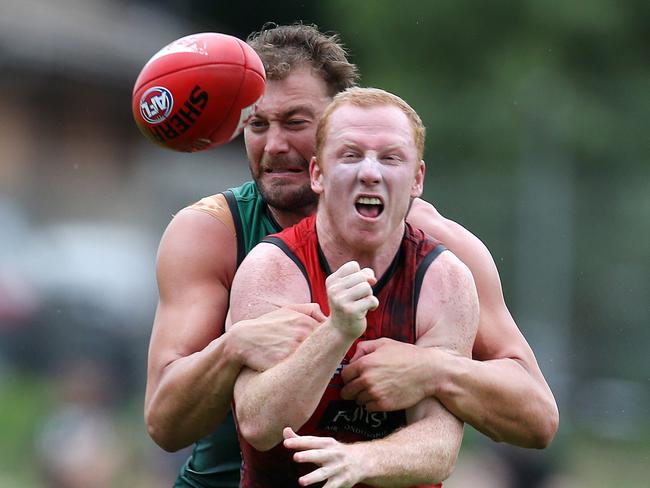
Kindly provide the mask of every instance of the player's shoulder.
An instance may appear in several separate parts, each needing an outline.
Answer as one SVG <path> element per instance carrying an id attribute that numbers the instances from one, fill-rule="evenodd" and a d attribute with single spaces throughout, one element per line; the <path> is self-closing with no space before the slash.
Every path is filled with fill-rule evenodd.
<path id="1" fill-rule="evenodd" d="M 234 238 L 236 235 L 232 213 L 223 194 L 217 194 L 205 197 L 197 201 L 186 206 L 173 215 L 165 231 L 164 237 L 168 235 L 176 235 L 190 237 L 201 235 L 206 239 L 216 238 L 223 239 L 225 234 L 230 234 Z"/>
<path id="2" fill-rule="evenodd" d="M 453 290 L 459 286 L 466 286 L 469 282 L 473 282 L 472 272 L 469 268 L 455 253 L 450 250 L 446 250 L 445 252 L 441 252 L 430 264 L 425 275 L 425 279 L 432 283 L 437 283 L 437 287 L 448 289 L 453 296 Z"/>
<path id="3" fill-rule="evenodd" d="M 208 197 L 185 207 L 175 214 L 167 226 L 160 241 L 157 258 L 158 267 L 167 267 L 175 270 L 182 267 L 185 273 L 193 270 L 196 275 L 218 276 L 223 280 L 230 281 L 236 267 L 237 251 L 237 242 L 233 224 L 229 226 L 227 216 L 231 214 L 227 206 L 221 206 L 220 200 L 215 194 L 214 198 Z"/>
<path id="4" fill-rule="evenodd" d="M 310 298 L 309 288 L 300 268 L 281 248 L 269 242 L 259 242 L 246 256 L 237 270 L 233 283 L 233 297 L 238 294 L 254 301 L 261 295 L 268 297 L 274 296 L 274 303 L 301 303 Z"/>
<path id="5" fill-rule="evenodd" d="M 490 252 L 483 242 L 475 235 L 458 223 L 444 217 L 430 204 L 422 200 L 416 200 L 408 219 L 412 225 L 419 227 L 424 231 L 441 242 L 459 259 L 468 267 L 473 277 L 483 305 L 495 304 L 495 306 L 501 306 L 503 302 L 500 279 L 495 262 Z"/>
<path id="6" fill-rule="evenodd" d="M 220 222 L 234 235 L 236 234 L 233 215 L 227 200 L 223 193 L 216 194 L 204 197 L 182 209 L 180 213 L 193 215 L 196 212 L 204 214 Z M 188 216 L 188 220 L 198 220 Z"/>
<path id="7" fill-rule="evenodd" d="M 466 332 L 473 339 L 478 321 L 478 294 L 473 275 L 470 269 L 454 252 L 448 250 L 440 253 L 431 263 L 424 274 L 421 289 L 421 294 L 418 303 L 418 337 L 438 324 L 444 323 L 453 326 L 453 333 L 447 328 L 434 327 L 439 331 L 444 330 L 456 337 L 461 330 Z M 472 347 L 468 345 L 468 354 Z"/>
<path id="8" fill-rule="evenodd" d="M 463 279 L 472 273 L 457 252 L 461 248 L 467 247 L 466 241 L 475 238 L 472 234 L 461 226 L 441 215 L 433 205 L 420 199 L 415 199 L 408 214 L 408 221 L 410 225 L 418 229 L 434 239 L 439 245 L 431 251 L 435 256 L 433 260 L 429 260 L 426 276 L 429 280 L 438 281 L 445 286 Z"/>
<path id="9" fill-rule="evenodd" d="M 417 197 L 413 202 L 407 218 L 410 223 L 436 239 L 444 243 L 471 241 L 480 241 L 473 233 L 458 223 L 444 216 L 430 203 Z"/>
<path id="10" fill-rule="evenodd" d="M 238 271 L 247 272 L 251 272 L 257 274 L 271 276 L 275 273 L 282 273 L 283 277 L 287 273 L 289 273 L 296 269 L 296 264 L 283 248 L 279 246 L 273 241 L 262 241 L 254 246 L 244 259 Z"/>

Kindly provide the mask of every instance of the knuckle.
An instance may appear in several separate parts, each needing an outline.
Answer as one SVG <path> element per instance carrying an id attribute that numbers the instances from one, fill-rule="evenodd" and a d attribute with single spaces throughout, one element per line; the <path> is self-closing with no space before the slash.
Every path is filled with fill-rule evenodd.
<path id="1" fill-rule="evenodd" d="M 329 447 L 335 447 L 338 443 L 334 438 L 328 437 L 326 440 L 326 445 Z"/>
<path id="2" fill-rule="evenodd" d="M 398 409 L 396 403 L 394 402 L 389 401 L 385 399 L 380 399 L 375 402 L 377 406 L 376 410 L 379 411 L 385 411 L 383 412 L 393 411 Z"/>
<path id="3" fill-rule="evenodd" d="M 366 389 L 367 396 L 370 402 L 371 401 L 375 401 L 378 399 L 377 396 L 375 387 L 369 385 Z"/>
<path id="4" fill-rule="evenodd" d="M 371 384 L 368 378 L 368 375 L 363 372 L 362 372 L 358 379 L 359 384 L 367 391 Z"/>
<path id="5" fill-rule="evenodd" d="M 350 272 L 356 272 L 360 270 L 361 269 L 358 262 L 356 261 L 350 261 L 341 267 Z"/>

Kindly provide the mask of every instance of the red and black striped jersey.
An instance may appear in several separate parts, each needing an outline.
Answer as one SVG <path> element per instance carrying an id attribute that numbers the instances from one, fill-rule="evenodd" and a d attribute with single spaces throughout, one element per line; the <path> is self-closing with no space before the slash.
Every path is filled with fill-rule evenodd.
<path id="1" fill-rule="evenodd" d="M 423 232 L 406 224 L 405 232 L 399 249 L 386 272 L 381 276 L 373 287 L 373 292 L 380 302 L 378 308 L 367 313 L 367 330 L 353 345 L 333 375 L 314 413 L 298 432 L 299 435 L 312 435 L 332 437 L 346 443 L 383 438 L 406 424 L 405 410 L 391 412 L 370 412 L 353 401 L 343 400 L 339 394 L 343 385 L 341 372 L 353 355 L 358 342 L 385 337 L 408 343 L 416 343 L 416 313 L 419 295 L 424 276 L 430 264 L 446 248 Z M 318 242 L 316 227 L 316 217 L 312 216 L 279 233 L 266 237 L 261 241 L 276 245 L 298 266 L 309 286 L 312 302 L 318 303 L 325 314 L 330 315 L 325 281 L 331 271 Z M 242 474 L 242 487 L 256 487 L 299 486 L 296 479 L 316 468 L 312 465 L 296 463 L 291 459 L 292 453 L 280 445 L 266 452 L 257 451 L 240 436 L 243 457 Z"/>

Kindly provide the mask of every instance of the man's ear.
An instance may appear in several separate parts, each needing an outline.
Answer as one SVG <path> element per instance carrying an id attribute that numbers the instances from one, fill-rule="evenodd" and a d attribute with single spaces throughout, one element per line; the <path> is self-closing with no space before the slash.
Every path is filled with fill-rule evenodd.
<path id="1" fill-rule="evenodd" d="M 322 172 L 319 161 L 317 160 L 316 156 L 313 156 L 310 161 L 310 171 L 311 187 L 314 192 L 315 193 L 320 195 L 323 191 L 322 180 Z"/>
<path id="2" fill-rule="evenodd" d="M 418 164 L 413 185 L 412 184 L 411 195 L 412 198 L 419 197 L 422 195 L 425 175 L 426 166 L 424 160 L 420 160 Z"/>

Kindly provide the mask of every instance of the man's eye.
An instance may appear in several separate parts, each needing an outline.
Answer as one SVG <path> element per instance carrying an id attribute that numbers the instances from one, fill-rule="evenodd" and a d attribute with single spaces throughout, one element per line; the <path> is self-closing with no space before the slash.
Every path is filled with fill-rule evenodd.
<path id="1" fill-rule="evenodd" d="M 383 156 L 382 159 L 389 162 L 399 162 L 402 160 L 400 156 L 393 154 L 390 154 Z"/>
<path id="2" fill-rule="evenodd" d="M 268 125 L 265 121 L 258 119 L 252 119 L 248 124 L 251 129 L 255 130 L 259 130 L 264 128 Z"/>
<path id="3" fill-rule="evenodd" d="M 291 128 L 301 128 L 305 126 L 308 122 L 307 120 L 301 119 L 292 119 L 288 121 L 287 120 L 287 125 Z"/>

